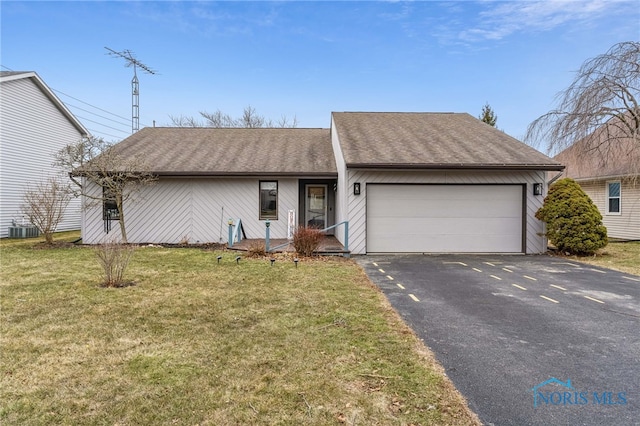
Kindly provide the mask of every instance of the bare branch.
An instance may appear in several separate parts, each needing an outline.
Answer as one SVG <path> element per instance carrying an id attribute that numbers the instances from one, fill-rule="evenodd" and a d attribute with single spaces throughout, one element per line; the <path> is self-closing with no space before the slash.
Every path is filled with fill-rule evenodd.
<path id="1" fill-rule="evenodd" d="M 568 88 L 558 94 L 557 98 L 558 104 L 557 108 L 534 120 L 529 126 L 525 138 L 526 142 L 538 147 L 545 145 L 548 153 L 553 156 L 570 147 L 574 147 L 573 155 L 588 156 L 597 156 L 602 167 L 612 162 L 625 161 L 631 163 L 631 169 L 626 173 L 637 174 L 640 170 L 638 155 L 640 148 L 640 42 L 624 42 L 615 45 L 606 53 L 585 61 L 578 71 L 574 80 Z"/>
<path id="2" fill-rule="evenodd" d="M 170 119 L 172 123 L 172 127 L 184 127 L 193 128 L 204 127 L 204 124 L 200 122 L 193 117 L 181 116 L 183 115 L 177 116 L 173 116 L 169 115 Z"/>
<path id="3" fill-rule="evenodd" d="M 23 203 L 20 208 L 22 214 L 26 216 L 31 224 L 38 228 L 45 238 L 47 244 L 53 243 L 53 234 L 62 220 L 66 209 L 72 197 L 72 193 L 68 184 L 62 184 L 57 178 L 51 177 L 37 183 L 33 186 L 28 186 L 23 195 Z"/>
<path id="4" fill-rule="evenodd" d="M 75 144 L 67 146 L 56 154 L 56 164 L 63 166 L 69 171 L 73 181 L 79 185 L 78 193 L 85 198 L 85 208 L 90 208 L 108 201 L 115 202 L 119 213 L 119 221 L 123 242 L 127 242 L 124 214 L 124 204 L 133 202 L 141 187 L 155 183 L 157 177 L 150 170 L 142 158 L 119 155 L 117 146 L 106 143 L 100 138 L 86 138 Z M 81 181 L 91 182 L 103 190 L 98 194 L 93 194 Z M 73 179 L 74 176 L 81 179 Z"/>
<path id="5" fill-rule="evenodd" d="M 176 127 L 200 127 L 223 128 L 269 128 L 273 127 L 288 128 L 296 128 L 298 124 L 297 116 L 290 122 L 287 117 L 283 115 L 275 124 L 273 120 L 268 119 L 264 116 L 257 113 L 256 109 L 249 105 L 245 107 L 241 116 L 235 119 L 230 115 L 218 110 L 213 113 L 205 111 L 200 111 L 199 114 L 206 121 L 202 122 L 192 117 L 182 116 L 170 116 L 171 126 Z"/>

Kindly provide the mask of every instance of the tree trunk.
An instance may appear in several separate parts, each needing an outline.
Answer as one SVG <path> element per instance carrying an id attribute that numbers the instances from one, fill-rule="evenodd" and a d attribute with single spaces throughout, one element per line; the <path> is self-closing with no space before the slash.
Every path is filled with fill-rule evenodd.
<path id="1" fill-rule="evenodd" d="M 119 215 L 119 222 L 122 240 L 122 243 L 126 244 L 128 243 L 125 225 L 125 220 L 124 216 L 122 196 L 121 194 L 117 194 L 116 197 L 116 204 L 118 209 Z"/>

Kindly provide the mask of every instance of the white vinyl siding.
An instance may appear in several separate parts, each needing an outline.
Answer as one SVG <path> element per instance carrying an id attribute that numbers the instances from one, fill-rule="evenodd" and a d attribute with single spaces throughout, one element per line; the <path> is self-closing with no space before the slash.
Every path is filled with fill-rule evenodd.
<path id="1" fill-rule="evenodd" d="M 63 171 L 52 168 L 54 153 L 67 145 L 78 141 L 83 135 L 29 77 L 2 82 L 0 92 L 0 205 L 0 237 L 8 237 L 8 229 L 14 218 L 20 219 L 19 211 L 24 191 L 29 184 L 33 185 L 47 177 L 59 177 L 62 182 L 69 183 L 69 178 Z M 58 231 L 80 229 L 81 222 L 80 199 L 72 199 L 61 222 Z"/>
<path id="2" fill-rule="evenodd" d="M 368 184 L 367 189 L 367 252 L 450 253 L 522 253 L 522 226 L 523 220 L 522 185 L 406 185 Z"/>
<path id="3" fill-rule="evenodd" d="M 228 238 L 228 219 L 241 219 L 247 238 L 265 238 L 265 220 L 259 220 L 259 181 L 264 179 L 250 178 L 161 178 L 156 184 L 142 189 L 134 202 L 125 203 L 124 212 L 128 241 L 132 243 L 161 243 L 176 244 L 181 242 L 198 243 L 226 243 Z M 102 217 L 102 207 L 89 209 L 86 213 L 83 228 L 83 243 L 96 244 L 112 238 L 120 239 L 119 223 L 114 221 L 110 235 L 105 234 Z M 269 179 L 278 182 L 278 217 L 286 219 L 288 210 L 298 210 L 298 180 L 289 178 L 283 179 Z M 287 238 L 287 220 L 271 220 L 270 232 L 272 238 Z"/>
<path id="4" fill-rule="evenodd" d="M 622 196 L 620 214 L 606 214 L 608 201 L 607 196 L 607 182 L 603 180 L 597 181 L 580 181 L 579 184 L 598 208 L 603 218 L 603 223 L 607 229 L 607 234 L 610 239 L 633 240 L 640 240 L 640 184 L 636 183 L 635 185 L 626 181 L 621 181 L 621 185 L 620 192 Z"/>

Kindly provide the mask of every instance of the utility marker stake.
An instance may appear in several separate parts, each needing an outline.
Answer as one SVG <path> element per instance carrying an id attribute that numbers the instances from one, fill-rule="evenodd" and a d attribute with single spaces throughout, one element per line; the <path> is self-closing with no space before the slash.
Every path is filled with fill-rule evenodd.
<path id="1" fill-rule="evenodd" d="M 299 259 L 298 258 L 294 258 L 293 260 L 295 264 L 296 269 L 298 266 Z"/>
<path id="2" fill-rule="evenodd" d="M 222 256 L 218 255 L 220 256 L 217 256 L 217 263 L 220 264 L 220 259 L 221 261 Z"/>

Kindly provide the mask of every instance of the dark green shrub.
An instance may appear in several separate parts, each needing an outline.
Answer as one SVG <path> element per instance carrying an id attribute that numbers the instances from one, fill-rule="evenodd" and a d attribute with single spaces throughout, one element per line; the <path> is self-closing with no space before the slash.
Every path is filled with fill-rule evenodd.
<path id="1" fill-rule="evenodd" d="M 325 235 L 318 229 L 310 227 L 298 227 L 294 233 L 293 238 L 293 245 L 298 255 L 309 257 L 317 250 Z"/>
<path id="2" fill-rule="evenodd" d="M 546 223 L 546 235 L 552 244 L 562 251 L 574 254 L 592 254 L 608 244 L 606 227 L 602 223 L 602 216 L 590 198 L 574 180 L 567 178 L 558 181 L 549 188 L 548 194 L 544 201 L 543 207 L 538 210 L 535 215 L 538 219 Z"/>

